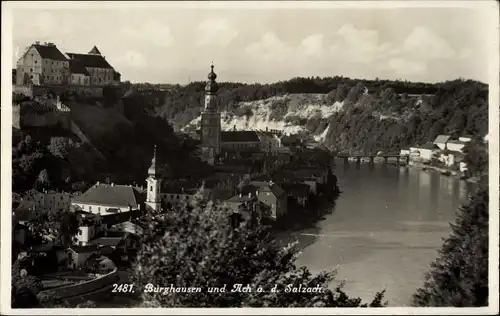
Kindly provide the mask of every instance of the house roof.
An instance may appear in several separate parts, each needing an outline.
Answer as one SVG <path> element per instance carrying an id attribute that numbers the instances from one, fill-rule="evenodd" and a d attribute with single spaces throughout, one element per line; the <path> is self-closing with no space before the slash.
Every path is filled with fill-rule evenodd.
<path id="1" fill-rule="evenodd" d="M 60 61 L 66 61 L 68 60 L 60 50 L 54 45 L 49 46 L 38 44 L 34 44 L 31 46 L 35 47 L 35 48 L 43 59 L 48 59 Z"/>
<path id="2" fill-rule="evenodd" d="M 88 54 L 67 53 L 67 54 L 70 58 L 70 59 L 78 61 L 82 63 L 85 67 L 98 68 L 113 69 L 113 67 L 106 61 L 104 57 L 100 55 L 90 54 L 89 54 Z"/>
<path id="3" fill-rule="evenodd" d="M 84 65 L 80 62 L 76 60 L 71 60 L 69 64 L 70 66 L 70 72 L 76 74 L 83 74 L 87 76 L 89 76 L 89 74 Z"/>
<path id="4" fill-rule="evenodd" d="M 465 145 L 467 143 L 459 140 L 449 140 L 448 143 L 453 144 L 461 144 Z"/>
<path id="5" fill-rule="evenodd" d="M 450 135 L 438 135 L 434 141 L 435 145 L 437 143 L 444 144 L 448 142 L 451 137 Z"/>
<path id="6" fill-rule="evenodd" d="M 95 245 L 77 246 L 75 245 L 70 247 L 71 250 L 77 253 L 83 253 L 94 252 L 99 250 L 99 246 L 94 244 Z"/>
<path id="7" fill-rule="evenodd" d="M 126 212 L 113 214 L 103 215 L 101 217 L 101 222 L 106 225 L 111 226 L 129 221 L 131 219 L 139 217 L 140 213 L 139 211 L 129 211 L 131 212 Z"/>
<path id="8" fill-rule="evenodd" d="M 428 142 L 429 143 L 426 143 L 422 145 L 414 147 L 414 148 L 421 149 L 433 150 L 434 149 L 439 149 L 439 148 L 436 144 Z"/>
<path id="9" fill-rule="evenodd" d="M 88 242 L 89 245 L 93 245 L 106 246 L 116 247 L 123 239 L 122 237 L 111 237 L 105 236 L 107 237 L 103 237 L 95 239 L 94 239 Z"/>
<path id="10" fill-rule="evenodd" d="M 221 134 L 221 142 L 259 142 L 260 140 L 257 134 L 257 132 L 253 131 L 222 131 Z"/>
<path id="11" fill-rule="evenodd" d="M 285 194 L 286 194 L 284 190 L 278 185 L 274 183 L 272 186 L 269 182 L 257 181 L 251 181 L 250 184 L 251 185 L 258 187 L 261 192 L 272 192 L 276 197 L 280 197 Z"/>
<path id="12" fill-rule="evenodd" d="M 96 184 L 81 195 L 74 198 L 74 203 L 101 205 L 121 207 L 125 207 L 129 206 L 133 209 L 137 209 L 139 205 L 143 200 L 143 197 L 137 189 L 131 186 L 102 184 Z"/>

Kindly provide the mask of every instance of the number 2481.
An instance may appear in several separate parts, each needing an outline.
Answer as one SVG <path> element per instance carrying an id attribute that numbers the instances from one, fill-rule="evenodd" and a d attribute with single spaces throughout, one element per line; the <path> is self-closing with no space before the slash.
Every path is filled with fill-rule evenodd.
<path id="1" fill-rule="evenodd" d="M 112 292 L 115 293 L 130 293 L 134 292 L 134 285 L 132 284 L 128 284 L 124 283 L 126 284 L 113 284 L 113 287 Z"/>

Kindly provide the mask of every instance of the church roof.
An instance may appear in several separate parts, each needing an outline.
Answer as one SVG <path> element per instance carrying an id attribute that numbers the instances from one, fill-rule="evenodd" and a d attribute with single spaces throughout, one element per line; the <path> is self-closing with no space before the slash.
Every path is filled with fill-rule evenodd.
<path id="1" fill-rule="evenodd" d="M 224 142 L 259 142 L 260 140 L 256 131 L 224 131 L 222 132 L 221 133 L 221 141 Z"/>
<path id="2" fill-rule="evenodd" d="M 89 204 L 122 207 L 131 206 L 133 209 L 137 209 L 143 198 L 138 190 L 131 186 L 107 184 L 96 184 L 81 195 L 74 198 L 75 203 Z"/>
<path id="3" fill-rule="evenodd" d="M 78 61 L 84 65 L 86 67 L 96 68 L 100 68 L 113 69 L 113 67 L 107 62 L 103 56 L 99 55 L 89 54 L 67 53 L 67 54 L 70 58 L 70 59 Z"/>

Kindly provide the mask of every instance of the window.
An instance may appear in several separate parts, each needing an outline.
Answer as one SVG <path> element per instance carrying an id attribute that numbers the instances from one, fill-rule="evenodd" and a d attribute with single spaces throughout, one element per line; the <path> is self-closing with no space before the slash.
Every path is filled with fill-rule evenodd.
<path id="1" fill-rule="evenodd" d="M 33 72 L 33 68 L 30 68 L 30 72 Z"/>
<path id="2" fill-rule="evenodd" d="M 153 186 L 150 186 L 150 192 L 154 191 L 153 190 Z"/>
<path id="3" fill-rule="evenodd" d="M 37 60 L 35 60 L 34 63 L 37 64 Z"/>
<path id="4" fill-rule="evenodd" d="M 93 211 L 92 210 L 92 207 L 90 205 L 89 207 L 89 212 Z"/>
<path id="5" fill-rule="evenodd" d="M 33 79 L 33 75 L 30 75 L 30 79 Z"/>
<path id="6" fill-rule="evenodd" d="M 52 76 L 52 80 L 56 79 L 55 78 L 55 76 Z"/>
<path id="7" fill-rule="evenodd" d="M 82 236 L 80 235 L 82 235 L 82 231 L 80 230 L 79 229 L 78 235 Z"/>

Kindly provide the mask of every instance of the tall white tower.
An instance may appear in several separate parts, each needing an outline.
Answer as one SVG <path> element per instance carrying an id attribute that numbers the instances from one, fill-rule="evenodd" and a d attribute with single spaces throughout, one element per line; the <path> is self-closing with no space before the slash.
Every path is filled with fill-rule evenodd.
<path id="1" fill-rule="evenodd" d="M 208 80 L 205 89 L 205 107 L 201 117 L 201 135 L 202 159 L 212 164 L 215 156 L 219 155 L 220 151 L 221 135 L 221 116 L 217 107 L 217 97 L 218 85 L 216 81 L 217 76 L 214 72 L 214 66 L 211 64 L 211 70 L 208 76 Z"/>
<path id="2" fill-rule="evenodd" d="M 162 180 L 156 166 L 156 144 L 154 147 L 154 152 L 152 160 L 152 164 L 148 170 L 148 177 L 146 180 L 147 184 L 146 207 L 147 210 L 160 211 L 161 209 L 161 197 L 160 193 L 161 189 L 161 182 Z"/>

